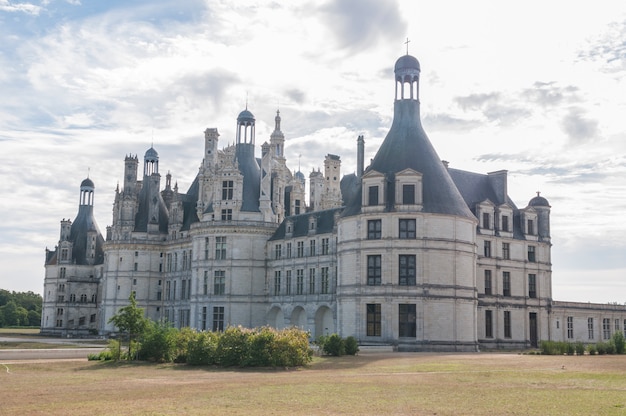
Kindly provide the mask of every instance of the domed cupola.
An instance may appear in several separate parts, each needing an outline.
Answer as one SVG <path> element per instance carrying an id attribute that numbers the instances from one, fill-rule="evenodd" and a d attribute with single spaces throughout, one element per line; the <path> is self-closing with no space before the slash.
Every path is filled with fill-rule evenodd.
<path id="1" fill-rule="evenodd" d="M 254 144 L 255 140 L 255 118 L 253 114 L 248 110 L 246 105 L 246 109 L 241 112 L 237 118 L 237 123 L 236 144 Z"/>
<path id="2" fill-rule="evenodd" d="M 159 157 L 157 151 L 152 147 L 146 151 L 144 158 L 144 176 L 149 176 L 155 173 L 158 173 L 158 165 Z"/>
<path id="3" fill-rule="evenodd" d="M 401 57 L 396 61 L 394 69 L 396 83 L 395 100 L 403 100 L 407 99 L 412 100 L 418 100 L 419 94 L 419 79 L 421 68 L 418 60 L 414 57 L 408 54 Z"/>
<path id="4" fill-rule="evenodd" d="M 547 199 L 541 196 L 540 197 L 540 192 L 537 192 L 537 196 L 536 196 L 529 201 L 528 205 L 534 207 L 550 207 L 550 205 Z"/>
<path id="5" fill-rule="evenodd" d="M 80 187 L 80 198 L 79 205 L 84 205 L 93 206 L 94 198 L 94 194 L 95 186 L 92 180 L 87 178 L 81 182 Z"/>

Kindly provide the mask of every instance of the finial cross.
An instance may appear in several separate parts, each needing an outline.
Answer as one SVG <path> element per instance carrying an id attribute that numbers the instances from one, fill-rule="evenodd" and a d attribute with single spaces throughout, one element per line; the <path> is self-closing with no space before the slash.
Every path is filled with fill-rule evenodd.
<path id="1" fill-rule="evenodd" d="M 407 37 L 405 42 L 404 42 L 406 46 L 406 52 L 407 56 L 409 54 L 408 51 L 408 44 L 411 42 L 408 37 Z"/>

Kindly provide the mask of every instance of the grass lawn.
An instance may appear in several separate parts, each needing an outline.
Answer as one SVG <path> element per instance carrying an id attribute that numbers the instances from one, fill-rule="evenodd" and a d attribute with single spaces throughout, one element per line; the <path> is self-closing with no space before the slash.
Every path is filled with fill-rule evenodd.
<path id="1" fill-rule="evenodd" d="M 59 415 L 160 415 L 171 414 L 194 415 L 219 414 L 239 415 L 390 414 L 427 415 L 626 415 L 626 356 L 538 356 L 491 353 L 469 354 L 389 353 L 365 353 L 356 357 L 318 358 L 306 369 L 252 370 L 201 368 L 182 365 L 125 364 L 79 361 L 17 362 L 0 364 L 0 414 Z"/>

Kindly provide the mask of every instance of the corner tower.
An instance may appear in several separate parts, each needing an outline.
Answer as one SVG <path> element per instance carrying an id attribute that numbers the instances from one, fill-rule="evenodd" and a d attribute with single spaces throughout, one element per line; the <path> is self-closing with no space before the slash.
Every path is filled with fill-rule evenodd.
<path id="1" fill-rule="evenodd" d="M 419 83 L 421 68 L 417 59 L 407 54 L 396 61 L 394 69 L 395 93 L 393 122 L 387 135 L 371 163 L 360 178 L 360 188 L 347 203 L 338 224 L 338 235 L 351 237 L 338 240 L 337 325 L 343 336 L 353 335 L 362 343 L 397 344 L 399 350 L 477 351 L 478 347 L 476 324 L 476 282 L 475 261 L 476 219 L 467 206 L 424 131 L 420 118 Z"/>

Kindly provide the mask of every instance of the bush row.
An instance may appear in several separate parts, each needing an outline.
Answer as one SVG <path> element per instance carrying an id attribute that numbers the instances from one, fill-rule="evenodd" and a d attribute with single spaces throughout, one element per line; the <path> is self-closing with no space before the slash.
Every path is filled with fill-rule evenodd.
<path id="1" fill-rule="evenodd" d="M 328 336 L 322 336 L 318 337 L 315 343 L 319 347 L 321 352 L 326 355 L 336 356 L 349 355 L 356 355 L 359 350 L 357 339 L 352 336 L 350 336 L 344 339 L 335 333 Z"/>
<path id="2" fill-rule="evenodd" d="M 190 365 L 209 365 L 251 367 L 293 367 L 305 365 L 312 360 L 312 352 L 309 346 L 308 332 L 295 328 L 279 330 L 268 327 L 249 329 L 241 327 L 228 327 L 224 332 L 197 331 L 190 328 L 177 329 L 170 326 L 151 321 L 139 337 L 138 345 L 133 347 L 139 360 L 158 362 L 171 362 L 186 363 Z M 114 346 L 110 346 L 109 351 L 102 353 L 103 357 L 95 357 L 91 359 L 106 359 L 109 353 L 116 359 L 125 357 L 115 357 Z"/>
<path id="3" fill-rule="evenodd" d="M 582 355 L 586 352 L 591 355 L 600 354 L 624 354 L 626 347 L 626 341 L 622 332 L 615 332 L 608 342 L 599 342 L 595 344 L 588 344 L 586 345 L 581 342 L 572 343 L 561 341 L 541 341 L 540 348 L 542 354 L 547 355 L 571 355 L 573 354 Z"/>

